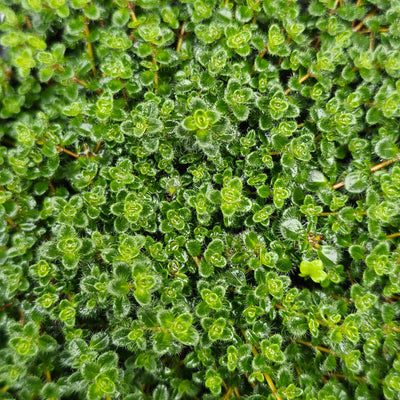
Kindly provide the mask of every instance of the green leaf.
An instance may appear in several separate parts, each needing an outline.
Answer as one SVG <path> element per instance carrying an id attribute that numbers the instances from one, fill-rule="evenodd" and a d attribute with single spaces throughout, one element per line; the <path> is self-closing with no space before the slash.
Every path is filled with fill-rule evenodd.
<path id="1" fill-rule="evenodd" d="M 153 349 L 157 354 L 161 355 L 171 351 L 172 349 L 172 339 L 171 335 L 167 332 L 158 332 L 153 335 L 152 339 L 153 345 Z"/>
<path id="2" fill-rule="evenodd" d="M 367 179 L 365 176 L 358 172 L 350 172 L 346 177 L 344 181 L 345 189 L 351 193 L 360 193 L 364 192 L 367 188 L 368 184 Z"/>
<path id="3" fill-rule="evenodd" d="M 99 332 L 94 334 L 91 338 L 90 343 L 90 347 L 95 350 L 99 351 L 103 351 L 108 348 L 109 342 L 109 337 L 107 333 L 105 332 Z"/>
<path id="4" fill-rule="evenodd" d="M 134 294 L 135 299 L 139 304 L 143 306 L 149 304 L 151 301 L 151 294 L 148 290 L 144 289 L 136 289 L 133 294 Z"/>
<path id="5" fill-rule="evenodd" d="M 396 144 L 391 140 L 387 138 L 385 139 L 380 139 L 375 146 L 375 152 L 380 158 L 385 159 L 389 159 L 394 157 L 399 154 L 399 150 Z"/>
<path id="6" fill-rule="evenodd" d="M 311 278 L 314 282 L 320 282 L 326 279 L 327 275 L 325 271 L 323 271 L 323 264 L 321 260 L 315 260 L 311 262 L 304 260 L 300 263 L 300 272 L 299 276 L 303 277 L 310 276 Z"/>
<path id="7" fill-rule="evenodd" d="M 305 231 L 301 223 L 301 222 L 296 219 L 289 219 L 282 222 L 280 228 L 281 233 L 284 238 L 292 241 L 301 240 L 305 233 Z"/>
<path id="8" fill-rule="evenodd" d="M 188 240 L 185 245 L 188 252 L 190 256 L 195 257 L 199 255 L 201 251 L 201 244 L 199 241 L 195 240 Z"/>

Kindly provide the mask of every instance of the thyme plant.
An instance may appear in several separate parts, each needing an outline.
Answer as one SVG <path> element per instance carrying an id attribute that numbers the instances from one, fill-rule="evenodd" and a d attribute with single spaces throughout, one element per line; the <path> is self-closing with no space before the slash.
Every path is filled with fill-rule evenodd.
<path id="1" fill-rule="evenodd" d="M 0 0 L 0 47 L 0 392 L 3 399 L 126 399 L 264 399 L 273 400 L 400 399 L 400 228 L 400 154 L 399 150 L 400 98 L 400 0 L 38 0 Z"/>

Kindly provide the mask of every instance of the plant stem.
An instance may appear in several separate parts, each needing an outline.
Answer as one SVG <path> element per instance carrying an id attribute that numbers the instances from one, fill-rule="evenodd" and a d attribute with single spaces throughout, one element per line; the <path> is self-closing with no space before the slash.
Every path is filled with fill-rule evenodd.
<path id="1" fill-rule="evenodd" d="M 20 230 L 16 223 L 10 218 L 6 216 L 4 216 L 5 219 L 9 225 L 17 231 L 21 231 Z"/>
<path id="2" fill-rule="evenodd" d="M 290 311 L 296 313 L 296 314 L 305 317 L 308 321 L 308 319 L 307 315 L 304 314 L 294 310 L 291 310 L 282 305 L 278 303 L 274 306 L 278 309 L 280 309 L 286 311 Z M 327 327 L 330 328 L 332 327 L 332 324 L 330 324 L 324 321 L 317 319 L 314 320 L 319 324 Z"/>
<path id="3" fill-rule="evenodd" d="M 346 375 L 334 373 L 324 372 L 324 375 L 331 378 L 336 378 L 349 379 L 350 377 L 344 376 Z M 366 379 L 361 377 L 352 377 L 354 379 L 361 382 L 366 382 Z"/>
<path id="4" fill-rule="evenodd" d="M 94 77 L 96 78 L 97 76 L 97 71 L 96 71 L 94 55 L 92 45 L 88 38 L 90 35 L 89 26 L 89 22 L 87 17 L 85 17 L 84 27 L 85 29 L 85 34 L 88 51 L 89 56 L 92 62 L 92 72 Z"/>
<path id="5" fill-rule="evenodd" d="M 2 311 L 7 308 L 12 306 L 13 304 L 13 302 L 9 302 L 11 303 L 8 303 L 0 307 L 0 311 Z"/>
<path id="6" fill-rule="evenodd" d="M 195 262 L 195 263 L 198 269 L 200 263 L 200 259 L 196 256 L 194 257 L 192 257 L 194 262 Z"/>
<path id="7" fill-rule="evenodd" d="M 51 374 L 49 369 L 46 367 L 45 371 L 46 381 L 48 382 L 52 382 Z"/>
<path id="8" fill-rule="evenodd" d="M 353 28 L 353 32 L 357 32 L 358 31 L 362 28 L 365 21 L 366 20 L 370 18 L 374 15 L 379 11 L 378 8 L 376 8 L 373 10 L 364 17 L 362 21 Z"/>
<path id="9" fill-rule="evenodd" d="M 369 50 L 372 51 L 373 51 L 374 47 L 374 40 L 375 36 L 374 32 L 371 32 L 370 35 L 370 43 Z"/>
<path id="10" fill-rule="evenodd" d="M 25 23 L 28 29 L 32 29 L 32 26 L 29 16 L 26 16 L 25 19 Z"/>
<path id="11" fill-rule="evenodd" d="M 233 391 L 233 389 L 232 388 L 228 388 L 228 390 L 224 395 L 222 398 L 225 400 L 229 399 L 229 397 Z"/>
<path id="12" fill-rule="evenodd" d="M 130 1 L 127 1 L 127 5 L 132 19 L 134 22 L 137 22 L 137 18 L 134 11 L 135 5 L 135 3 L 131 3 Z"/>
<path id="13" fill-rule="evenodd" d="M 97 144 L 92 154 L 92 155 L 96 155 L 96 154 L 99 150 L 102 143 L 102 140 L 100 140 Z"/>
<path id="14" fill-rule="evenodd" d="M 380 163 L 370 168 L 370 172 L 373 173 L 379 170 L 396 162 L 400 160 L 400 153 L 393 157 L 393 158 Z M 344 181 L 342 181 L 337 183 L 332 186 L 333 189 L 336 190 L 344 186 Z"/>
<path id="15" fill-rule="evenodd" d="M 71 156 L 78 159 L 79 158 L 81 157 L 77 154 L 67 149 L 66 149 L 63 147 L 57 145 L 55 146 L 56 148 L 59 152 L 63 152 L 70 155 Z"/>
<path id="16" fill-rule="evenodd" d="M 330 10 L 328 14 L 329 16 L 333 14 L 335 12 L 336 12 L 337 5 L 339 4 L 339 0 L 336 0 L 334 4 L 333 9 Z"/>
<path id="17" fill-rule="evenodd" d="M 158 86 L 158 68 L 157 63 L 155 58 L 155 54 L 156 48 L 154 44 L 153 45 L 152 58 L 152 62 L 154 66 L 154 79 L 155 91 L 157 94 Z"/>
<path id="18" fill-rule="evenodd" d="M 327 348 L 320 346 L 315 346 L 310 342 L 306 342 L 302 340 L 296 339 L 295 342 L 301 344 L 305 345 L 314 349 L 316 349 L 322 352 L 323 352 L 334 355 L 336 357 L 340 357 L 338 354 Z"/>
<path id="19" fill-rule="evenodd" d="M 260 58 L 263 58 L 268 52 L 268 47 L 266 44 L 264 48 L 262 51 L 259 55 Z"/>
<path id="20" fill-rule="evenodd" d="M 278 393 L 273 381 L 268 373 L 263 373 L 264 377 L 276 400 L 282 400 L 282 399 Z M 241 331 L 244 338 L 246 342 L 252 346 L 252 351 L 254 356 L 256 356 L 259 354 L 258 353 L 255 347 L 248 341 L 244 330 L 242 329 Z"/>
<path id="21" fill-rule="evenodd" d="M 183 21 L 183 22 L 181 26 L 181 30 L 180 30 L 177 44 L 176 49 L 177 52 L 180 52 L 184 36 L 184 30 L 186 22 L 187 21 Z"/>
<path id="22" fill-rule="evenodd" d="M 335 190 L 336 190 L 344 186 L 344 181 L 337 183 L 331 187 Z"/>
<path id="23" fill-rule="evenodd" d="M 337 212 L 322 212 L 318 214 L 315 215 L 318 216 L 322 217 L 332 215 L 336 215 L 339 213 Z"/>
<path id="24" fill-rule="evenodd" d="M 300 84 L 302 83 L 312 76 L 310 72 L 307 72 L 307 74 L 303 76 L 303 77 L 298 80 L 299 85 Z M 291 91 L 292 90 L 288 88 L 284 93 L 286 95 L 288 95 Z"/>
<path id="25" fill-rule="evenodd" d="M 48 183 L 51 195 L 54 195 L 56 191 L 50 179 L 49 181 L 49 185 Z"/>
<path id="26" fill-rule="evenodd" d="M 380 169 L 390 165 L 400 160 L 400 153 L 393 157 L 393 158 L 380 163 L 372 167 L 370 170 L 372 173 L 377 171 Z"/>
<path id="27" fill-rule="evenodd" d="M 301 79 L 300 78 L 298 82 L 299 84 L 304 82 L 306 80 L 311 77 L 311 73 L 309 72 L 308 71 L 306 75 L 304 75 Z"/>
<path id="28" fill-rule="evenodd" d="M 400 232 L 398 232 L 396 233 L 390 234 L 385 237 L 388 239 L 389 239 L 393 238 L 398 237 L 400 236 Z"/>
<path id="29" fill-rule="evenodd" d="M 73 79 L 74 82 L 77 83 L 78 83 L 87 88 L 89 87 L 89 84 L 86 82 L 82 80 L 75 76 Z M 102 91 L 98 89 L 99 90 L 95 90 L 96 93 L 100 95 L 102 94 Z"/>

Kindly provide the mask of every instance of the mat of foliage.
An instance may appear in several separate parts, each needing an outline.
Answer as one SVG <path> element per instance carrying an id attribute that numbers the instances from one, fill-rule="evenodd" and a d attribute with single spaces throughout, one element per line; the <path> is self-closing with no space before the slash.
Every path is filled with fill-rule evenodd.
<path id="1" fill-rule="evenodd" d="M 351 400 L 400 399 L 400 162 L 399 144 L 400 100 L 400 0 L 159 0 L 92 0 L 1 0 L 0 121 L 0 392 L 3 399 L 257 399 Z"/>

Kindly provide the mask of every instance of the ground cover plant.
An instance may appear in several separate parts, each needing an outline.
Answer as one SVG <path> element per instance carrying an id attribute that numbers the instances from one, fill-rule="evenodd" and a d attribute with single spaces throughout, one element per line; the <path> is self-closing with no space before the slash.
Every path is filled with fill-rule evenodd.
<path id="1" fill-rule="evenodd" d="M 400 0 L 181 0 L 111 0 L 1 0 L 0 52 L 0 394 L 3 399 L 155 399 L 266 399 L 273 400 L 400 399 L 400 322 L 400 154 L 399 150 L 400 94 Z"/>

